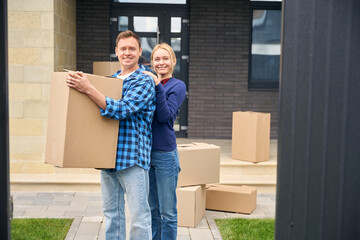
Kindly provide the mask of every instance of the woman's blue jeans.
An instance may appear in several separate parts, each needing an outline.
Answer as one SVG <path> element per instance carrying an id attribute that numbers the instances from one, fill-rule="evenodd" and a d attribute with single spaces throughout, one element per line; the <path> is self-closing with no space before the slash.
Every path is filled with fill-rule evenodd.
<path id="1" fill-rule="evenodd" d="M 152 151 L 151 156 L 151 167 L 149 173 L 150 190 L 149 191 L 149 204 L 151 209 L 152 225 L 152 239 L 172 240 L 176 240 L 177 236 L 177 204 L 176 191 L 178 176 L 180 170 L 178 152 L 176 148 L 175 150 L 170 152 Z"/>

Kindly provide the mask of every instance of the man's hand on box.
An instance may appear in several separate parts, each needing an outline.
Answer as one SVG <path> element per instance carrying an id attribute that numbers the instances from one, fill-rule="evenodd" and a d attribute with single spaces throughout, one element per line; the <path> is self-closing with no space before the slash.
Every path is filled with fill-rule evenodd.
<path id="1" fill-rule="evenodd" d="M 86 75 L 82 72 L 69 72 L 69 73 L 66 79 L 67 86 L 75 89 L 80 92 L 85 94 L 101 108 L 105 110 L 107 106 L 106 101 L 106 97 L 92 85 L 90 83 Z"/>
<path id="2" fill-rule="evenodd" d="M 85 74 L 82 72 L 69 72 L 67 79 L 66 77 L 67 86 L 73 88 L 82 93 L 88 94 L 91 89 L 92 88 L 93 88 Z"/>

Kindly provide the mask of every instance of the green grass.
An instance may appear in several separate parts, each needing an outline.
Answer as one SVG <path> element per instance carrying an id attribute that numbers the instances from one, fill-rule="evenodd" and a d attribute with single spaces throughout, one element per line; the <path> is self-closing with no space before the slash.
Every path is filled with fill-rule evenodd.
<path id="1" fill-rule="evenodd" d="M 274 239 L 274 233 L 275 219 L 248 219 L 234 218 L 232 219 L 217 219 L 215 220 L 223 240 L 263 240 Z"/>
<path id="2" fill-rule="evenodd" d="M 11 239 L 14 240 L 63 240 L 66 236 L 71 225 L 74 219 L 58 219 L 40 218 L 38 219 L 13 219 L 11 222 Z"/>

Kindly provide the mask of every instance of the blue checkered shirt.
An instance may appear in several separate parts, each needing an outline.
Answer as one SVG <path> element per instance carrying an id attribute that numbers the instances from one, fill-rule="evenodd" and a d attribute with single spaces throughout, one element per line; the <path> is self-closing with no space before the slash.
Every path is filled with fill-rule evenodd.
<path id="1" fill-rule="evenodd" d="M 109 171 L 118 171 L 137 165 L 147 170 L 149 169 L 150 161 L 150 156 L 152 144 L 152 135 L 151 126 L 155 109 L 155 88 L 153 80 L 150 76 L 142 73 L 145 69 L 141 64 L 139 69 L 138 69 L 125 79 L 123 83 L 122 99 L 116 100 L 106 97 L 106 104 L 107 106 L 105 110 L 100 109 L 101 115 L 115 119 L 120 120 L 119 127 L 117 151 L 116 164 L 114 169 L 109 169 Z M 122 72 L 119 71 L 112 76 L 116 77 Z"/>

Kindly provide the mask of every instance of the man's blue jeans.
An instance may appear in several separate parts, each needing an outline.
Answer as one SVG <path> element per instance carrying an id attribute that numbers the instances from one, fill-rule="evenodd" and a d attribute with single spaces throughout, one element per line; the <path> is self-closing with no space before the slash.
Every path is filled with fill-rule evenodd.
<path id="1" fill-rule="evenodd" d="M 151 240 L 151 215 L 150 208 L 148 203 L 149 185 L 148 171 L 136 166 L 115 172 L 101 170 L 101 184 L 103 200 L 103 210 L 106 224 L 105 229 L 105 240 L 126 240 L 125 201 L 125 194 L 130 216 L 130 240 L 137 240 L 142 239 L 147 240 Z"/>
<path id="2" fill-rule="evenodd" d="M 150 188 L 149 201 L 152 219 L 152 232 L 153 240 L 157 239 L 168 240 L 176 240 L 177 234 L 177 207 L 176 189 L 180 168 L 177 148 L 173 151 L 169 152 L 152 151 L 151 156 L 151 167 L 149 173 Z"/>

